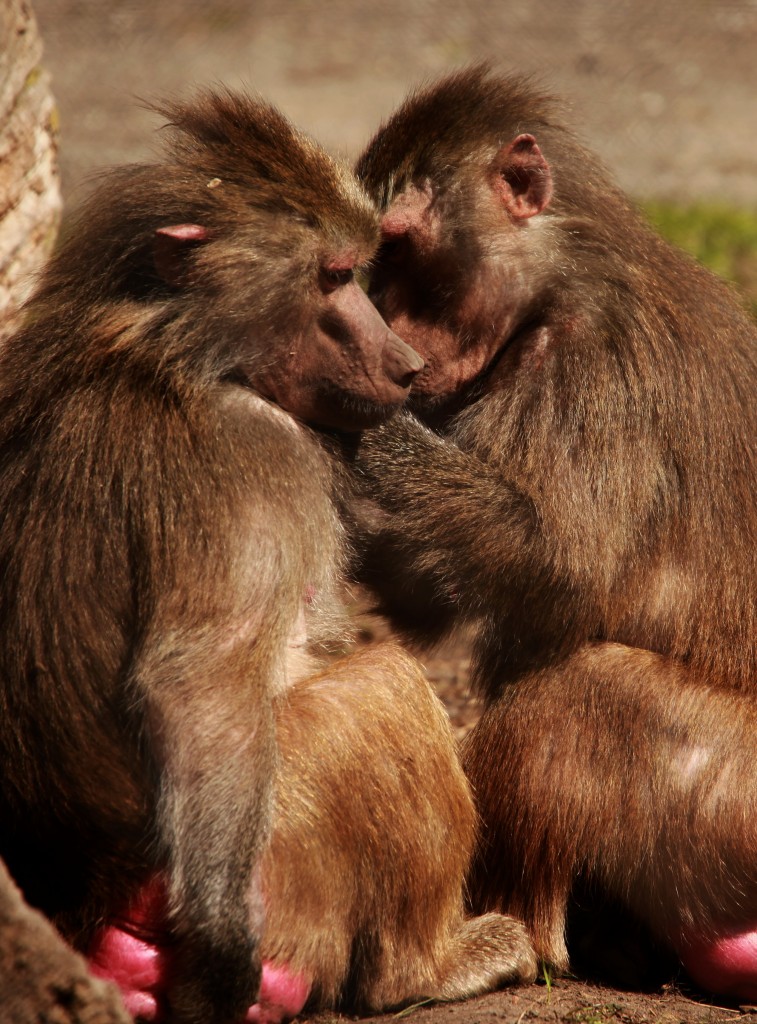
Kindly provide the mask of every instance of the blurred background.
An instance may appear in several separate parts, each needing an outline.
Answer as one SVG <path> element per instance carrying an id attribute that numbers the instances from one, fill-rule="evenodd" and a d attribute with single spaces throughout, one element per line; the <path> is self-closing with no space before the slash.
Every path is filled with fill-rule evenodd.
<path id="1" fill-rule="evenodd" d="M 688 200 L 699 198 L 757 205 L 757 0 L 394 0 L 33 0 L 60 114 L 62 183 L 67 195 L 86 173 L 103 164 L 138 159 L 148 152 L 155 120 L 138 105 L 139 99 L 186 92 L 195 84 L 213 81 L 247 85 L 267 96 L 328 147 L 354 156 L 410 87 L 474 59 L 489 58 L 502 68 L 533 72 L 569 102 L 571 122 L 616 172 L 622 184 L 635 195 Z"/>
<path id="2" fill-rule="evenodd" d="M 489 58 L 499 67 L 533 73 L 566 101 L 567 119 L 608 164 L 627 191 L 642 202 L 661 229 L 732 280 L 757 302 L 757 0 L 333 0 L 35 0 L 34 4 L 59 117 L 63 198 L 70 201 L 97 167 L 149 157 L 158 122 L 139 102 L 164 95 L 184 95 L 198 83 L 219 82 L 258 90 L 333 151 L 354 157 L 410 88 L 471 60 Z"/>

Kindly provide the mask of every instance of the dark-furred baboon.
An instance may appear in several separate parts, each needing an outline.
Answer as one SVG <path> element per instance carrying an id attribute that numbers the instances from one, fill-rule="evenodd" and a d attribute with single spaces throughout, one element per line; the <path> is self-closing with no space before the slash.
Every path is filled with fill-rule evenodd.
<path id="1" fill-rule="evenodd" d="M 354 178 L 261 101 L 223 92 L 206 92 L 192 102 L 163 109 L 173 127 L 164 163 L 120 169 L 107 177 L 77 219 L 29 307 L 26 328 L 0 353 L 0 639 L 0 741 L 5 768 L 0 795 L 0 849 L 29 899 L 53 917 L 98 973 L 119 982 L 130 1010 L 142 1018 L 203 1022 L 272 1021 L 298 1010 L 309 993 L 314 1004 L 339 999 L 376 1007 L 423 995 L 454 999 L 514 979 L 533 978 L 535 956 L 522 926 L 497 914 L 464 921 L 461 893 L 475 833 L 470 795 L 439 708 L 413 661 L 389 648 L 361 651 L 320 674 L 317 654 L 347 634 L 340 593 L 344 542 L 337 512 L 342 473 L 318 427 L 351 432 L 384 420 L 403 400 L 422 362 L 382 321 L 353 277 L 379 244 L 378 216 Z M 329 920 L 329 940 L 313 941 Z"/>
<path id="2" fill-rule="evenodd" d="M 413 412 L 366 434 L 358 447 L 355 470 L 375 508 L 364 525 L 362 575 L 378 591 L 384 609 L 405 633 L 430 643 L 456 622 L 475 627 L 474 675 L 490 706 L 466 744 L 464 759 L 486 829 L 472 888 L 476 909 L 502 908 L 524 917 L 542 957 L 566 967 L 565 908 L 575 881 L 597 886 L 630 909 L 679 954 L 694 978 L 715 991 L 757 998 L 757 775 L 749 749 L 755 705 L 757 330 L 726 286 L 657 236 L 556 116 L 555 104 L 526 81 L 477 67 L 453 75 L 411 97 L 378 132 L 358 163 L 358 176 L 383 210 L 383 240 L 370 292 L 386 321 L 426 360 L 410 399 Z"/>

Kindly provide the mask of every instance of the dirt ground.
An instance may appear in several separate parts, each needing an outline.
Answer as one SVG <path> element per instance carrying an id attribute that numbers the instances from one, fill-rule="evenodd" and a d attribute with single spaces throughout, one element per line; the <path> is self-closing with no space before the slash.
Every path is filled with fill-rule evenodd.
<path id="1" fill-rule="evenodd" d="M 150 151 L 156 121 L 137 100 L 186 92 L 199 83 L 244 84 L 270 97 L 294 120 L 332 149 L 354 156 L 411 86 L 470 60 L 488 57 L 499 67 L 536 73 L 567 102 L 570 120 L 612 168 L 626 189 L 637 197 L 703 198 L 757 207 L 757 135 L 754 102 L 757 91 L 757 0 L 468 0 L 202 0 L 34 0 L 59 109 L 64 196 L 73 203 L 87 177 L 106 164 L 144 159 Z M 694 1024 L 737 1020 L 750 1011 L 713 1005 L 676 979 L 653 994 L 615 990 L 568 978 L 523 989 L 508 990 L 460 1005 L 422 1007 L 410 1012 L 416 1024 L 483 1024 L 488 1020 L 642 1024 Z M 461 735 L 474 723 L 479 709 L 467 692 L 468 664 L 466 646 L 459 642 L 424 661 Z M 317 1024 L 330 1024 L 333 1016 L 321 1015 Z"/>
<path id="2" fill-rule="evenodd" d="M 403 1011 L 410 1019 L 409 1024 L 545 1024 L 564 1022 L 571 1024 L 722 1024 L 740 1020 L 746 1023 L 757 1018 L 738 1009 L 700 1002 L 688 997 L 673 984 L 656 994 L 624 992 L 571 979 L 558 979 L 548 987 L 543 984 L 498 992 L 460 1004 L 446 1004 Z M 323 1015 L 313 1019 L 313 1024 L 346 1024 L 348 1018 Z M 369 1019 L 376 1024 L 392 1024 L 385 1016 Z"/>

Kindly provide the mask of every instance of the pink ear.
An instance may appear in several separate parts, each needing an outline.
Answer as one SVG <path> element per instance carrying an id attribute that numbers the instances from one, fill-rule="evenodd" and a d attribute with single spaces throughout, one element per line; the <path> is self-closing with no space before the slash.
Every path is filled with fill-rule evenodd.
<path id="1" fill-rule="evenodd" d="M 153 254 L 155 269 L 162 280 L 173 286 L 183 285 L 186 278 L 186 257 L 196 246 L 207 241 L 210 237 L 207 229 L 200 225 L 188 223 L 161 227 L 155 231 Z"/>
<path id="2" fill-rule="evenodd" d="M 495 161 L 495 179 L 494 186 L 509 214 L 515 219 L 527 219 L 543 211 L 550 201 L 553 189 L 551 171 L 533 135 L 523 133 L 500 150 Z"/>

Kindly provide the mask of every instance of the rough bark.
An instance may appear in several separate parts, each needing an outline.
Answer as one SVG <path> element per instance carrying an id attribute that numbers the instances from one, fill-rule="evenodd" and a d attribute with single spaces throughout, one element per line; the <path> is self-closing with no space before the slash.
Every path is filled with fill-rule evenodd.
<path id="1" fill-rule="evenodd" d="M 40 65 L 42 47 L 31 5 L 23 0 L 3 0 L 0 4 L 0 342 L 17 326 L 20 307 L 33 286 L 35 274 L 51 250 L 59 223 L 61 204 L 57 166 L 57 113 L 50 89 L 49 78 Z"/>
<path id="2" fill-rule="evenodd" d="M 67 946 L 46 918 L 26 904 L 0 860 L 0 1017 L 4 1024 L 129 1024 L 131 1019 L 123 1008 L 116 989 L 90 975 L 82 958 Z"/>

